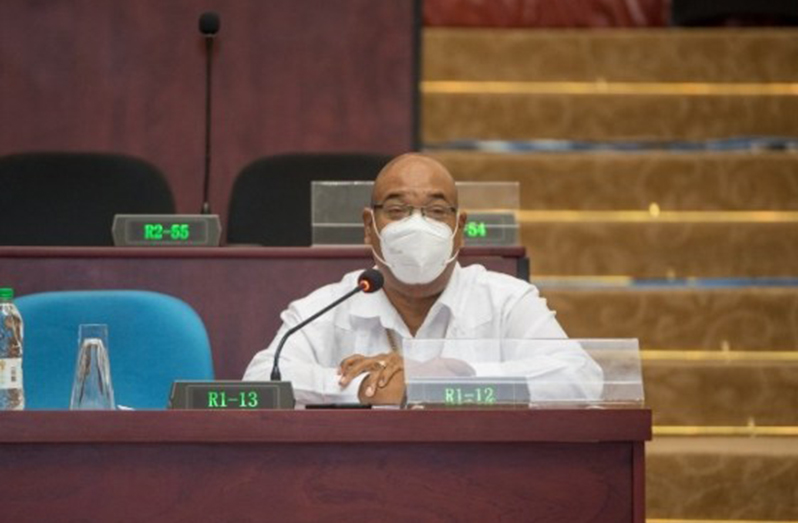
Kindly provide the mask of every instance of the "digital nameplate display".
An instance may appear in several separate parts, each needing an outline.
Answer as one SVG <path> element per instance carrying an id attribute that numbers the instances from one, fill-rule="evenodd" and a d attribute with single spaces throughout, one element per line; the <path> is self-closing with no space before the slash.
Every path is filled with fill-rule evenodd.
<path id="1" fill-rule="evenodd" d="M 131 215 L 117 214 L 114 219 L 112 230 L 115 246 L 131 247 L 154 246 L 191 246 L 200 247 L 219 246 L 221 236 L 221 227 L 218 215 Z"/>
<path id="2" fill-rule="evenodd" d="M 469 212 L 467 221 L 464 227 L 464 234 L 465 244 L 471 246 L 504 246 L 517 244 L 517 224 L 514 214 L 510 212 L 496 213 L 489 213 Z"/>
<path id="3" fill-rule="evenodd" d="M 295 401 L 291 382 L 264 382 L 225 380 L 218 381 L 175 381 L 172 386 L 169 401 L 169 409 L 230 410 L 294 409 Z"/>
<path id="4" fill-rule="evenodd" d="M 496 378 L 487 380 L 470 378 L 454 380 L 450 378 L 430 378 L 408 380 L 407 389 L 408 404 L 425 405 L 440 407 L 505 407 L 520 406 L 527 407 L 529 403 L 529 391 L 525 378 Z"/>

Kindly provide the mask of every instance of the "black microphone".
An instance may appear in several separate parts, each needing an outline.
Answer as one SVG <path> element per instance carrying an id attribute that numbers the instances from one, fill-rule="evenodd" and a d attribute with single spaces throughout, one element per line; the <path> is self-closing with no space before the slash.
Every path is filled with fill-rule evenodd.
<path id="1" fill-rule="evenodd" d="M 220 28 L 220 19 L 218 14 L 214 12 L 204 12 L 199 19 L 199 30 L 205 39 L 206 45 L 206 86 L 205 109 L 205 159 L 203 201 L 201 210 L 201 214 L 210 214 L 209 193 L 211 155 L 211 143 L 210 139 L 211 127 L 211 89 L 212 67 L 212 54 L 214 37 Z"/>
<path id="2" fill-rule="evenodd" d="M 358 283 L 356 288 L 350 291 L 332 303 L 290 329 L 285 334 L 280 341 L 274 355 L 274 361 L 271 376 L 271 381 L 281 381 L 281 374 L 279 368 L 279 359 L 284 345 L 286 341 L 291 335 L 305 326 L 323 314 L 360 292 L 371 293 L 378 291 L 382 288 L 384 281 L 383 275 L 377 269 L 371 268 L 362 272 L 358 278 Z"/>
<path id="3" fill-rule="evenodd" d="M 199 30 L 203 35 L 212 36 L 218 32 L 220 27 L 220 18 L 218 14 L 214 12 L 204 12 L 199 19 Z"/>

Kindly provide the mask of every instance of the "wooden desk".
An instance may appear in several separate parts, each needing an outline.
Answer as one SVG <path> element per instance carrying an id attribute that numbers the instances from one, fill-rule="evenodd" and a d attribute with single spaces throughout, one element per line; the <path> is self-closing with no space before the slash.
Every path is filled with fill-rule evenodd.
<path id="1" fill-rule="evenodd" d="M 325 411 L 205 412 L 201 411 L 75 412 L 62 411 L 0 412 L 0 475 L 3 479 L 3 521 L 253 521 L 502 521 L 644 523 L 644 441 L 651 439 L 651 415 L 649 410 L 439 410 L 421 411 Z"/>
<path id="2" fill-rule="evenodd" d="M 373 266 L 371 251 L 364 247 L 330 248 L 136 248 L 0 247 L 0 283 L 14 287 L 17 295 L 61 290 L 114 289 L 136 289 L 157 291 L 178 297 L 190 304 L 201 316 L 207 328 L 213 350 L 216 375 L 218 379 L 240 379 L 252 356 L 272 340 L 280 324 L 279 314 L 290 302 L 325 284 L 339 281 L 344 273 Z M 515 275 L 520 273 L 527 279 L 524 247 L 463 249 L 460 260 L 462 264 L 480 263 L 493 270 Z"/>

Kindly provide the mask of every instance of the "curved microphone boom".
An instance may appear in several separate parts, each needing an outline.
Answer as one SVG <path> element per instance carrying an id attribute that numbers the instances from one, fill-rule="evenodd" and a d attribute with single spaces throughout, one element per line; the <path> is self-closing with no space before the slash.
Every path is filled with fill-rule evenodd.
<path id="1" fill-rule="evenodd" d="M 218 14 L 214 12 L 204 12 L 199 19 L 199 30 L 205 39 L 206 47 L 206 86 L 205 109 L 205 158 L 204 175 L 203 198 L 201 214 L 210 214 L 209 191 L 210 175 L 211 153 L 211 95 L 212 61 L 213 41 L 216 34 L 220 28 L 220 19 Z"/>
<path id="2" fill-rule="evenodd" d="M 316 313 L 287 331 L 280 341 L 275 352 L 273 366 L 270 378 L 273 381 L 281 381 L 281 374 L 279 368 L 279 360 L 284 345 L 287 339 L 295 332 L 299 330 L 326 312 L 360 292 L 371 293 L 376 292 L 382 288 L 384 281 L 383 275 L 376 269 L 372 268 L 364 271 L 359 275 L 357 287 L 347 293 Z"/>

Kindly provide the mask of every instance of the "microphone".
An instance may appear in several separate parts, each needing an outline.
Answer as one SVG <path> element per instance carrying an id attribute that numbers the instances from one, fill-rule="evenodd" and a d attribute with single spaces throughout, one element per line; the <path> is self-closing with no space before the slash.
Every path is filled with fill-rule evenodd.
<path id="1" fill-rule="evenodd" d="M 218 14 L 214 12 L 204 12 L 199 19 L 199 29 L 202 34 L 208 36 L 214 36 L 219 31 L 220 25 L 220 18 Z"/>
<path id="2" fill-rule="evenodd" d="M 205 109 L 205 157 L 204 176 L 203 199 L 201 214 L 210 214 L 209 193 L 211 155 L 211 144 L 210 140 L 211 126 L 211 89 L 212 67 L 212 54 L 214 37 L 220 28 L 220 19 L 218 14 L 214 12 L 204 12 L 199 19 L 199 30 L 205 39 L 206 47 L 206 86 Z"/>
<path id="3" fill-rule="evenodd" d="M 364 271 L 359 275 L 357 287 L 347 293 L 305 320 L 301 322 L 287 331 L 280 341 L 275 352 L 273 366 L 270 377 L 272 381 L 281 381 L 281 374 L 279 368 L 279 359 L 284 345 L 287 339 L 294 333 L 328 311 L 360 292 L 371 293 L 376 292 L 382 288 L 384 281 L 383 275 L 376 269 L 372 268 Z"/>

